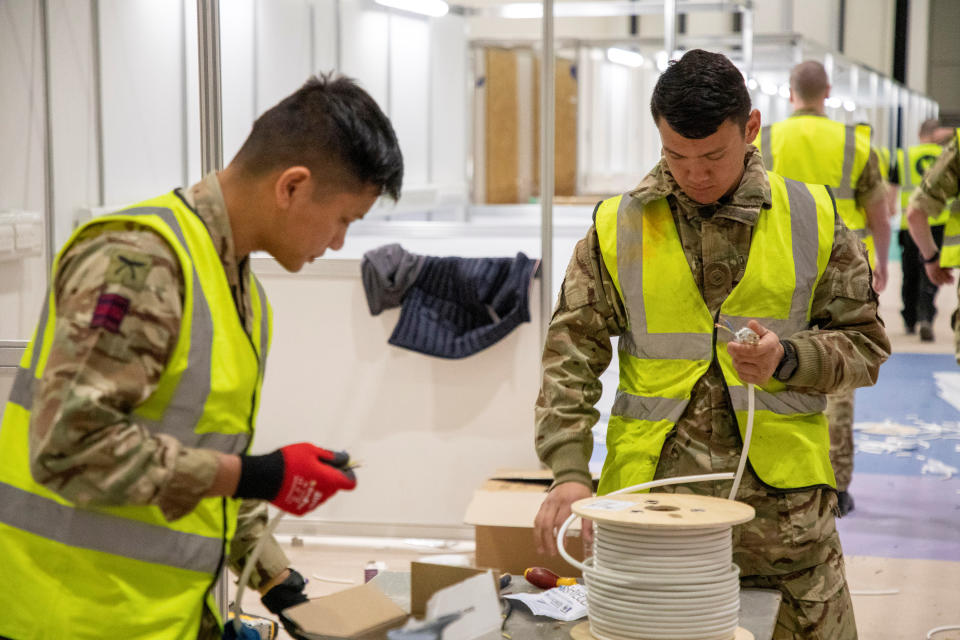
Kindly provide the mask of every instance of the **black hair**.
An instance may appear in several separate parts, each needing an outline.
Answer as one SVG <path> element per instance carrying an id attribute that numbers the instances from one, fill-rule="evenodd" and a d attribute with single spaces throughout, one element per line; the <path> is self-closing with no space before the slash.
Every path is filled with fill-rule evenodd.
<path id="1" fill-rule="evenodd" d="M 310 77 L 302 87 L 257 118 L 250 133 L 234 160 L 247 173 L 258 176 L 278 168 L 306 165 L 320 185 L 355 191 L 371 185 L 394 200 L 399 198 L 403 175 L 403 159 L 396 135 L 389 120 L 369 94 L 348 77 L 335 75 L 331 73 Z"/>
<path id="2" fill-rule="evenodd" d="M 716 132 L 727 119 L 732 119 L 744 132 L 751 110 L 751 101 L 741 73 L 725 55 L 694 49 L 684 54 L 678 61 L 672 61 L 656 83 L 650 103 L 651 112 L 656 125 L 663 117 L 673 130 L 685 138 L 696 139 L 706 138 Z"/>

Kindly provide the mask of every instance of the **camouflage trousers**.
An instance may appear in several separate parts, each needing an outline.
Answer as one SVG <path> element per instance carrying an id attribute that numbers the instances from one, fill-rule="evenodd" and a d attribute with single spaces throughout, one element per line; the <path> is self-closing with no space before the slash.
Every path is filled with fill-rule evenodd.
<path id="1" fill-rule="evenodd" d="M 842 549 L 835 523 L 838 496 L 834 490 L 821 488 L 790 492 L 779 492 L 762 485 L 749 469 L 744 475 L 736 499 L 755 508 L 755 519 L 733 528 L 733 561 L 740 568 L 741 586 L 777 589 L 783 596 L 773 640 L 856 640 L 857 635 L 852 604 L 846 581 Z M 733 481 L 661 487 L 653 491 L 692 493 L 727 498 Z M 660 457 L 656 478 L 686 476 L 695 470 L 684 465 L 680 458 L 668 453 Z M 699 473 L 728 471 L 726 463 L 712 468 L 702 465 Z"/>
<path id="2" fill-rule="evenodd" d="M 847 491 L 852 478 L 854 462 L 854 441 L 853 432 L 854 410 L 854 391 L 827 395 L 826 415 L 829 423 L 830 443 L 830 459 L 836 478 L 838 491 Z"/>

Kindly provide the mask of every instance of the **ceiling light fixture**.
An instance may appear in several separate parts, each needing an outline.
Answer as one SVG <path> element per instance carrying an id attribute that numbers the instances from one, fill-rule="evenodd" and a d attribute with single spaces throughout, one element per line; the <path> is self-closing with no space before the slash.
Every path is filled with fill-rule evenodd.
<path id="1" fill-rule="evenodd" d="M 388 7 L 431 17 L 441 17 L 445 15 L 449 12 L 449 5 L 443 0 L 375 0 L 377 4 Z"/>
<path id="2" fill-rule="evenodd" d="M 608 61 L 630 67 L 641 67 L 645 60 L 643 55 L 638 52 L 621 48 L 612 47 L 607 49 L 606 53 Z"/>

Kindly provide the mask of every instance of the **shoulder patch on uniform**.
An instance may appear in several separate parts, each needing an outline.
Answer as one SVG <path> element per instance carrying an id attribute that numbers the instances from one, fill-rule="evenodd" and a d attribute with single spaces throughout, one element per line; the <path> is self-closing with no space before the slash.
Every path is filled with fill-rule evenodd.
<path id="1" fill-rule="evenodd" d="M 138 292 L 143 289 L 148 274 L 153 265 L 153 259 L 150 255 L 134 251 L 121 249 L 112 252 L 105 279 L 107 283 L 118 284 Z"/>
<path id="2" fill-rule="evenodd" d="M 119 333 L 120 324 L 129 309 L 130 303 L 130 299 L 118 294 L 103 294 L 98 298 L 91 323 L 89 328 L 102 328 L 113 333 Z"/>

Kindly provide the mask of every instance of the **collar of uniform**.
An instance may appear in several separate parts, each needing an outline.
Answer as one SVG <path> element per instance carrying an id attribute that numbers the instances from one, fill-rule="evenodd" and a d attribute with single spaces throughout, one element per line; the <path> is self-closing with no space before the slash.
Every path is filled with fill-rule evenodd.
<path id="1" fill-rule="evenodd" d="M 237 269 L 237 263 L 233 241 L 232 231 L 224 197 L 217 177 L 215 172 L 211 172 L 200 181 L 184 191 L 185 200 L 194 208 L 208 230 L 219 257 L 228 274 Z"/>
<path id="2" fill-rule="evenodd" d="M 753 226 L 756 222 L 761 208 L 770 208 L 772 203 L 770 187 L 759 150 L 750 144 L 744 158 L 745 171 L 739 185 L 733 194 L 715 203 L 706 205 L 694 201 L 679 187 L 662 157 L 659 162 L 629 194 L 645 203 L 655 199 L 670 196 L 676 201 L 678 210 L 692 220 L 697 219 L 722 217 Z"/>
<path id="3" fill-rule="evenodd" d="M 790 117 L 799 116 L 809 116 L 826 117 L 826 115 L 813 108 L 799 108 L 792 113 Z"/>

